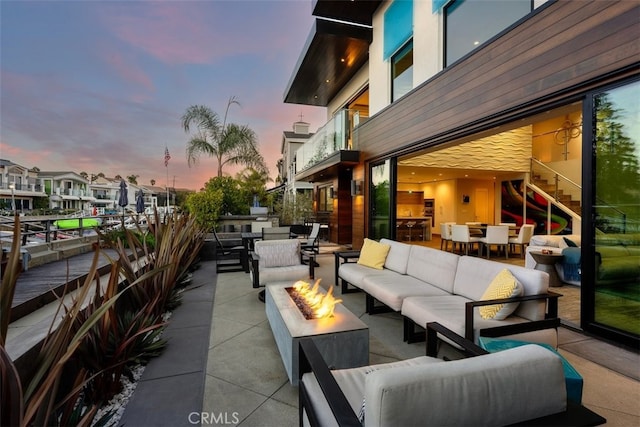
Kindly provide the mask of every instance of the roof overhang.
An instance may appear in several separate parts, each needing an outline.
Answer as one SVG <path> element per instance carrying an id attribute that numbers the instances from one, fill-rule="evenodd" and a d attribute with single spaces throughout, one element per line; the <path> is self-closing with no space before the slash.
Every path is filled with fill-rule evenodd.
<path id="1" fill-rule="evenodd" d="M 374 12 L 382 2 L 381 0 L 314 0 L 312 6 L 312 15 L 322 17 L 371 26 Z"/>
<path id="2" fill-rule="evenodd" d="M 362 26 L 316 18 L 313 26 L 293 72 L 284 94 L 284 103 L 309 105 L 326 107 L 335 96 L 368 61 L 369 51 L 369 46 L 372 40 L 372 28 Z"/>
<path id="3" fill-rule="evenodd" d="M 352 150 L 340 150 L 322 161 L 299 173 L 295 177 L 296 181 L 319 182 L 325 181 L 333 177 L 338 176 L 338 172 L 344 168 L 350 168 L 360 163 L 359 162 L 360 152 Z"/>

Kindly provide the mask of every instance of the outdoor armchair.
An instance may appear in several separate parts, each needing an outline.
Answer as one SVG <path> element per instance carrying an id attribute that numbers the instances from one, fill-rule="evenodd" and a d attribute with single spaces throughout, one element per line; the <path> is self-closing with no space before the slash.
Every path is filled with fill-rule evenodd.
<path id="1" fill-rule="evenodd" d="M 287 239 L 283 240 L 269 240 L 255 241 L 254 250 L 251 254 L 251 260 L 250 271 L 253 288 L 261 287 L 268 283 L 291 280 L 292 285 L 296 280 L 314 278 L 315 257 L 314 253 L 301 250 L 300 241 L 297 239 Z M 312 261 L 307 264 L 303 263 L 303 255 Z"/>

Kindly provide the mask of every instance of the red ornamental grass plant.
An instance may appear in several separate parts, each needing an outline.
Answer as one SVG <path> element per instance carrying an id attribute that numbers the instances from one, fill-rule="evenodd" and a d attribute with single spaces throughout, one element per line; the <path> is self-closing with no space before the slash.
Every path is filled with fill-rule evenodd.
<path id="1" fill-rule="evenodd" d="M 36 425 L 61 425 L 61 419 L 71 419 L 66 413 L 75 412 L 75 425 L 88 425 L 97 409 L 94 407 L 82 408 L 80 412 L 76 409 L 77 398 L 89 379 L 86 370 L 81 369 L 71 375 L 70 387 L 60 387 L 69 372 L 69 363 L 89 331 L 115 303 L 121 292 L 103 301 L 100 307 L 88 316 L 80 328 L 74 328 L 74 323 L 83 310 L 89 295 L 93 278 L 97 276 L 97 263 L 99 252 L 96 252 L 85 282 L 78 290 L 76 295 L 67 308 L 61 301 L 49 331 L 40 348 L 33 370 L 26 379 L 20 378 L 4 346 L 10 318 L 11 305 L 19 272 L 19 248 L 20 228 L 19 219 L 17 215 L 14 224 L 14 235 L 11 252 L 4 272 L 0 294 L 0 368 L 2 372 L 1 383 L 2 397 L 0 417 L 0 424 L 25 426 Z"/>
<path id="2" fill-rule="evenodd" d="M 148 248 L 145 239 L 137 239 L 130 233 L 124 232 L 130 249 L 126 250 L 122 241 L 118 240 L 115 246 L 119 255 L 118 260 L 113 260 L 110 278 L 105 289 L 101 288 L 96 266 L 101 252 L 97 249 L 87 279 L 67 306 L 61 301 L 54 321 L 43 343 L 29 378 L 21 379 L 4 347 L 10 316 L 11 305 L 19 272 L 19 217 L 15 218 L 12 248 L 5 268 L 0 295 L 0 380 L 1 403 L 0 425 L 89 425 L 100 405 L 119 390 L 121 375 L 129 375 L 132 364 L 143 363 L 160 352 L 166 343 L 158 338 L 165 324 L 161 317 L 174 300 L 176 285 L 192 266 L 203 243 L 204 231 L 189 216 L 171 217 L 161 224 L 156 213 L 156 222 L 151 228 L 156 243 L 153 249 Z"/>
<path id="3" fill-rule="evenodd" d="M 135 311 L 121 307 L 120 301 L 126 299 L 131 290 L 159 271 L 153 271 L 147 276 L 140 277 L 123 290 L 118 302 L 110 307 L 88 332 L 74 357 L 74 362 L 78 369 L 84 369 L 90 377 L 83 390 L 83 403 L 88 406 L 104 404 L 122 389 L 122 376 L 124 375 L 133 381 L 132 368 L 140 363 L 145 364 L 150 358 L 160 355 L 167 342 L 158 338 L 166 325 L 160 317 L 152 314 L 148 307 L 152 302 Z M 113 263 L 109 280 L 105 290 L 101 292 L 100 279 L 96 280 L 94 298 L 76 319 L 73 329 L 79 330 L 90 317 L 107 301 L 115 297 L 118 293 L 121 266 L 119 261 Z"/>
<path id="4" fill-rule="evenodd" d="M 19 262 L 19 218 L 16 214 L 14 221 L 14 232 L 11 250 L 7 262 L 3 267 L 2 281 L 0 285 L 0 425 L 21 425 L 23 416 L 22 385 L 18 373 L 10 357 L 5 349 L 5 345 L 8 328 L 10 322 L 11 306 L 20 269 Z"/>
<path id="5" fill-rule="evenodd" d="M 142 276 L 154 271 L 157 273 L 148 276 L 148 280 L 140 281 L 137 286 L 133 287 L 122 304 L 129 304 L 132 309 L 138 310 L 146 306 L 151 313 L 160 316 L 176 305 L 177 284 L 187 275 L 197 259 L 199 251 L 204 241 L 204 229 L 196 223 L 195 219 L 187 214 L 177 215 L 167 215 L 162 222 L 156 212 L 154 221 L 149 221 L 149 232 L 153 235 L 155 244 L 151 249 L 147 244 L 147 239 L 139 239 L 131 230 L 125 230 L 124 241 L 120 239 L 112 245 L 118 252 L 122 268 L 121 272 L 124 276 L 127 283 L 131 283 Z"/>

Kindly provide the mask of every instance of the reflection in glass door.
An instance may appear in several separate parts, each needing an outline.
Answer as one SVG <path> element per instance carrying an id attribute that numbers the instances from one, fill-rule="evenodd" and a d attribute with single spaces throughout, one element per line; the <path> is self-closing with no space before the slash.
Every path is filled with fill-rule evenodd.
<path id="1" fill-rule="evenodd" d="M 640 82 L 633 82 L 626 85 L 598 93 L 593 96 L 593 166 L 594 174 L 592 208 L 591 241 L 596 261 L 587 267 L 594 280 L 594 294 L 590 295 L 594 306 L 593 320 L 596 325 L 636 339 L 640 336 Z"/>
<path id="2" fill-rule="evenodd" d="M 391 162 L 388 158 L 384 163 L 372 165 L 370 171 L 369 206 L 370 204 L 370 224 L 368 236 L 371 239 L 392 238 L 390 225 L 391 219 L 391 191 L 390 187 L 391 179 Z"/>

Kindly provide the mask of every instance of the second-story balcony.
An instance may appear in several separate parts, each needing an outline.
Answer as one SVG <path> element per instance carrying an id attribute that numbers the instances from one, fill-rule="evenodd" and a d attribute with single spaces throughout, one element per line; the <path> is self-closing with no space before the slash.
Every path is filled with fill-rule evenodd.
<path id="1" fill-rule="evenodd" d="M 296 151 L 295 164 L 296 180 L 308 180 L 314 173 L 314 169 L 329 167 L 336 164 L 343 163 L 356 164 L 359 160 L 359 153 L 357 144 L 353 137 L 354 128 L 365 119 L 358 110 L 344 110 L 338 112 L 323 126 L 301 147 Z"/>
<path id="2" fill-rule="evenodd" d="M 46 196 L 43 189 L 42 185 L 38 184 L 30 184 L 20 183 L 6 182 L 1 184 L 0 185 L 0 194 L 5 195 L 11 194 L 12 190 L 15 195 L 29 196 L 40 197 Z"/>

